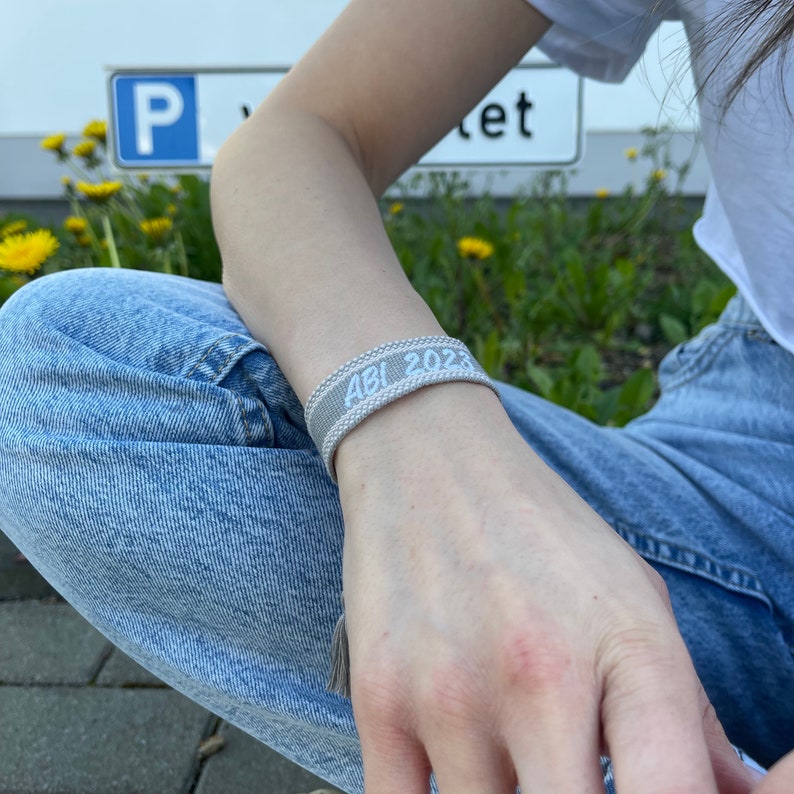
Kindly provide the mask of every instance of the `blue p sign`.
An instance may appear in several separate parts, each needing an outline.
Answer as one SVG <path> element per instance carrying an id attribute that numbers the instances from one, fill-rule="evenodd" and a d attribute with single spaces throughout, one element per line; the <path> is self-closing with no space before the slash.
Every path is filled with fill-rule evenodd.
<path id="1" fill-rule="evenodd" d="M 198 128 L 195 75 L 114 75 L 111 82 L 111 95 L 115 122 L 116 152 L 118 164 L 122 166 L 147 165 L 162 165 L 185 166 L 199 164 Z"/>

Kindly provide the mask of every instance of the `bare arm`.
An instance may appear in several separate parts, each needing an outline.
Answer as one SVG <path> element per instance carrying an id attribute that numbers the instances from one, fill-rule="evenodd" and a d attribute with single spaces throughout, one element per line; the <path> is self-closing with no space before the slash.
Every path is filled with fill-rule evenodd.
<path id="1" fill-rule="evenodd" d="M 436 319 L 407 282 L 383 229 L 375 198 L 463 117 L 490 87 L 537 41 L 547 27 L 545 19 L 522 0 L 439 0 L 388 3 L 354 0 L 335 24 L 221 149 L 213 173 L 213 215 L 224 258 L 224 283 L 230 299 L 255 335 L 266 343 L 302 400 L 336 365 L 384 341 L 440 332 Z"/>
<path id="2" fill-rule="evenodd" d="M 658 577 L 519 437 L 497 399 L 480 385 L 454 383 L 420 390 L 373 414 L 342 441 L 335 459 L 345 523 L 344 585 L 351 645 L 352 701 L 361 740 L 366 789 L 373 794 L 426 793 L 431 767 L 444 794 L 501 794 L 516 789 L 594 794 L 602 789 L 597 754 L 610 751 L 620 789 L 645 794 L 710 794 L 748 794 L 751 783 L 724 737 L 705 716 L 704 698 Z M 267 345 L 303 402 L 325 375 L 345 361 L 385 341 L 441 332 L 436 320 L 406 280 L 382 226 L 375 197 L 456 123 L 547 29 L 547 20 L 522 0 L 354 0 L 340 18 L 220 151 L 213 174 L 213 217 L 223 256 L 226 292 L 254 335 Z"/>

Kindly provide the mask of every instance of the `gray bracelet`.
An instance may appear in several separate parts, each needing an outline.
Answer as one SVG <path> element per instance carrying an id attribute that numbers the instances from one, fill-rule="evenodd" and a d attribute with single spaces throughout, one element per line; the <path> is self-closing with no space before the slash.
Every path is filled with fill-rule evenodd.
<path id="1" fill-rule="evenodd" d="M 466 381 L 488 386 L 498 394 L 496 386 L 461 341 L 445 336 L 429 336 L 387 343 L 352 359 L 323 380 L 310 396 L 305 409 L 305 415 L 308 431 L 320 452 L 330 476 L 336 481 L 333 459 L 336 448 L 345 435 L 372 413 L 411 392 L 432 384 L 456 381 Z"/>

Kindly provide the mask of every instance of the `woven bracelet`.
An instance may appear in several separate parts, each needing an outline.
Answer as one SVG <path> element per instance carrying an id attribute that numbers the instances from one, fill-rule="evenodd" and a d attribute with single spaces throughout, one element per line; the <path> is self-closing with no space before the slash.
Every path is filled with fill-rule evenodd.
<path id="1" fill-rule="evenodd" d="M 336 448 L 346 435 L 372 413 L 407 394 L 429 385 L 457 381 L 464 381 L 486 385 L 499 395 L 496 386 L 461 341 L 445 336 L 429 336 L 386 343 L 352 359 L 323 380 L 310 396 L 305 409 L 305 415 L 308 431 L 319 451 L 331 478 L 336 481 L 333 459 Z"/>

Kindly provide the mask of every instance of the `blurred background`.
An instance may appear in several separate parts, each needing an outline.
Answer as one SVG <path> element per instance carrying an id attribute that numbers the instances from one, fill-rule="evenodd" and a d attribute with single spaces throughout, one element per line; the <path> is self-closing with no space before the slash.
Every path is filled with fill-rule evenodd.
<path id="1" fill-rule="evenodd" d="M 294 64 L 343 8 L 344 0 L 293 0 L 289 3 L 228 0 L 223 3 L 186 3 L 175 0 L 138 0 L 134 4 L 101 0 L 11 0 L 5 3 L 0 31 L 0 208 L 41 210 L 63 198 L 59 178 L 65 167 L 42 153 L 38 144 L 43 136 L 58 132 L 76 136 L 90 119 L 108 119 L 113 128 L 114 101 L 110 88 L 111 75 L 118 70 L 151 69 L 162 75 L 174 70 L 229 69 L 223 77 L 201 74 L 196 105 L 182 109 L 197 116 L 204 167 L 211 159 L 213 150 L 244 116 L 241 108 L 255 106 L 290 65 Z M 630 146 L 640 146 L 642 127 L 671 127 L 673 158 L 693 163 L 682 189 L 687 195 L 703 196 L 708 178 L 707 166 L 696 145 L 697 116 L 682 27 L 679 23 L 665 22 L 652 39 L 643 58 L 622 85 L 608 85 L 579 80 L 561 69 L 549 69 L 547 60 L 537 52 L 529 52 L 524 62 L 534 68 L 517 71 L 463 123 L 468 140 L 457 134 L 459 146 L 435 158 L 435 164 L 462 172 L 474 191 L 506 196 L 531 179 L 535 163 L 575 166 L 568 188 L 570 195 L 592 196 L 598 188 L 617 192 L 633 180 L 638 188 L 643 177 L 622 154 Z M 167 107 L 156 95 L 148 95 L 155 122 L 168 120 Z M 258 80 L 244 69 L 274 70 Z M 521 135 L 522 112 L 525 126 L 532 126 L 533 140 Z M 558 152 L 541 151 L 544 140 L 556 142 Z M 522 93 L 532 107 L 521 110 Z"/>

